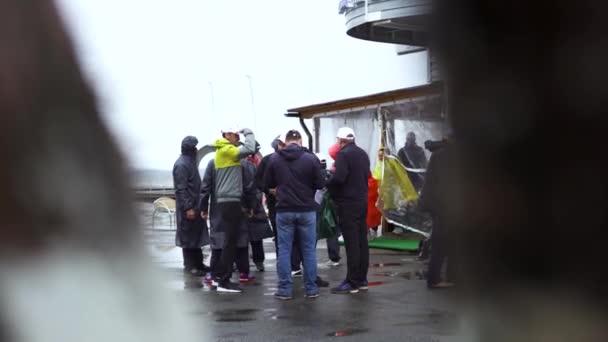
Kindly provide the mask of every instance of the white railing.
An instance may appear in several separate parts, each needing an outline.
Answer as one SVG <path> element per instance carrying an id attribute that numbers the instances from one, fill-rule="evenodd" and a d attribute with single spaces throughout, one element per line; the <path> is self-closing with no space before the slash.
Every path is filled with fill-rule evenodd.
<path id="1" fill-rule="evenodd" d="M 368 0 L 341 0 L 339 3 L 339 14 L 343 14 L 347 12 L 348 11 L 361 6 L 365 6 L 367 7 Z"/>

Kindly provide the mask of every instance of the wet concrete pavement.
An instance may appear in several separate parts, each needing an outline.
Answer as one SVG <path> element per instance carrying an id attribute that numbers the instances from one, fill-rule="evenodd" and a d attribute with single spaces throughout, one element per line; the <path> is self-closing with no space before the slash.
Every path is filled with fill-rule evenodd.
<path id="1" fill-rule="evenodd" d="M 425 266 L 416 260 L 413 254 L 375 249 L 371 249 L 369 275 L 370 291 L 346 295 L 329 294 L 329 288 L 322 288 L 320 297 L 316 299 L 305 299 L 302 278 L 294 278 L 294 300 L 282 301 L 272 297 L 277 287 L 276 259 L 272 240 L 265 240 L 266 272 L 256 272 L 253 263 L 251 269 L 257 281 L 243 285 L 245 294 L 220 294 L 203 284 L 201 279 L 182 275 L 181 250 L 174 247 L 174 231 L 146 229 L 147 247 L 154 261 L 166 276 L 166 287 L 189 304 L 184 311 L 210 323 L 211 331 L 215 341 L 292 341 L 315 340 L 384 341 L 416 341 L 421 342 L 456 341 L 459 323 L 453 292 L 449 290 L 427 291 L 421 272 Z M 319 275 L 330 282 L 330 286 L 336 286 L 346 274 L 345 252 L 342 247 L 342 266 L 326 266 L 328 259 L 324 241 L 320 241 L 318 248 Z M 210 250 L 204 249 L 207 265 Z M 156 228 L 167 228 L 161 225 Z"/>

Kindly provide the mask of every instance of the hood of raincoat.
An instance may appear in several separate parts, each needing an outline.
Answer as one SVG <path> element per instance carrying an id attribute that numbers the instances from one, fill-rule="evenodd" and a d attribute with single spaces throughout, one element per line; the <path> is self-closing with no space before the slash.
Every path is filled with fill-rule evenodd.
<path id="1" fill-rule="evenodd" d="M 182 153 L 187 154 L 189 154 L 196 153 L 197 149 L 196 147 L 198 143 L 198 139 L 196 137 L 192 136 L 187 136 L 182 140 L 181 145 L 181 149 Z"/>

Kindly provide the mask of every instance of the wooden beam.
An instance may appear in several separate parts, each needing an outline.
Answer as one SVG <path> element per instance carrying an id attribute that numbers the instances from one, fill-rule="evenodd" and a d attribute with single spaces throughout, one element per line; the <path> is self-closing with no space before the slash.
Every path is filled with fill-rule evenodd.
<path id="1" fill-rule="evenodd" d="M 290 113 L 298 113 L 304 118 L 309 119 L 318 114 L 333 112 L 354 108 L 372 106 L 389 102 L 394 102 L 406 99 L 432 95 L 441 93 L 442 87 L 440 82 L 437 82 L 429 84 L 415 87 L 399 89 L 381 93 L 335 101 L 296 108 L 287 110 Z"/>

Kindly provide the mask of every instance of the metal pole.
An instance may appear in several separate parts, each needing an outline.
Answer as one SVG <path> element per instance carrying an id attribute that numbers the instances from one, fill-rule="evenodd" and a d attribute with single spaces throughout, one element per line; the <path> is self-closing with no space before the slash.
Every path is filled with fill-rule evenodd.
<path id="1" fill-rule="evenodd" d="M 211 100 L 212 114 L 215 115 L 215 107 L 214 96 L 214 92 L 213 83 L 212 82 L 208 82 L 210 89 Z"/>
<path id="2" fill-rule="evenodd" d="M 254 103 L 254 97 L 252 81 L 252 76 L 248 75 L 244 75 L 248 78 L 249 84 L 250 93 L 251 103 L 251 108 L 253 116 L 254 126 L 254 131 L 257 135 L 257 121 Z"/>

